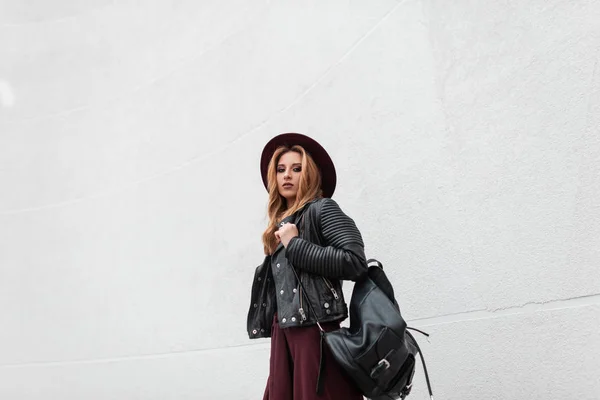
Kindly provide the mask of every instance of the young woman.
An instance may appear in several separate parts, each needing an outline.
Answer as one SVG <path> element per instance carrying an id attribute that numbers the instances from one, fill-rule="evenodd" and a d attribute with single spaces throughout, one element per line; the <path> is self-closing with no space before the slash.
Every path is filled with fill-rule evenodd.
<path id="1" fill-rule="evenodd" d="M 270 371 L 263 400 L 363 400 L 362 396 L 335 361 L 326 346 L 322 347 L 318 323 L 327 331 L 338 329 L 341 321 L 348 317 L 348 312 L 341 286 L 341 280 L 358 280 L 366 274 L 367 268 L 362 237 L 353 220 L 343 213 L 335 201 L 331 199 L 336 185 L 336 172 L 330 157 L 320 144 L 305 135 L 290 133 L 276 136 L 264 148 L 261 159 L 262 178 L 269 195 L 268 208 L 269 224 L 263 235 L 265 260 L 256 270 L 252 288 L 251 302 L 247 325 L 250 338 L 271 337 Z"/>

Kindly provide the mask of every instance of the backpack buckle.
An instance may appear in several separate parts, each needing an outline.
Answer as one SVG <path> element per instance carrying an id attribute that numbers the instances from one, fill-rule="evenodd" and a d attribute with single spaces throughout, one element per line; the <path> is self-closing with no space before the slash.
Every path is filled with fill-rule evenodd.
<path id="1" fill-rule="evenodd" d="M 390 363 L 387 359 L 383 358 L 385 359 L 380 360 L 376 366 L 372 368 L 371 372 L 370 374 L 371 378 L 376 379 L 381 375 L 381 373 L 390 368 Z"/>

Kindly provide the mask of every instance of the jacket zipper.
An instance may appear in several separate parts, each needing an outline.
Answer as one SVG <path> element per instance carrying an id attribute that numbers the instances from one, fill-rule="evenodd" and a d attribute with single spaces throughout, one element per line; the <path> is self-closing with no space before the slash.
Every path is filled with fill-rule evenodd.
<path id="1" fill-rule="evenodd" d="M 333 286 L 326 277 L 322 277 L 324 282 L 332 293 L 335 299 L 338 300 L 339 298 L 339 296 L 337 292 L 333 287 Z"/>
<path id="2" fill-rule="evenodd" d="M 300 320 L 301 325 L 305 320 L 306 322 L 307 318 L 305 312 L 303 308 L 303 301 L 302 290 L 301 279 L 300 277 L 300 282 L 298 286 L 299 296 L 299 300 L 300 304 L 299 313 L 301 317 L 301 322 Z"/>

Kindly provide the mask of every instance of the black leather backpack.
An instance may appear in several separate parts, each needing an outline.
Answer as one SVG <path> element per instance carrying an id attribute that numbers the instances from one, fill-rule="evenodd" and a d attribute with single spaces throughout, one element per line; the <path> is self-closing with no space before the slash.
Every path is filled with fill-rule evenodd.
<path id="1" fill-rule="evenodd" d="M 321 345 L 325 342 L 344 371 L 355 383 L 364 396 L 373 400 L 404 399 L 411 391 L 417 353 L 422 363 L 430 396 L 433 400 L 432 391 L 424 359 L 415 338 L 407 329 L 411 329 L 428 336 L 426 333 L 413 328 L 408 328 L 402 316 L 391 284 L 384 272 L 382 265 L 378 260 L 369 260 L 368 278 L 355 283 L 349 308 L 350 316 L 350 327 L 329 332 L 325 332 L 318 323 L 321 334 Z M 316 391 L 320 393 L 323 380 L 327 379 L 324 367 L 324 357 L 321 357 L 320 372 Z M 310 309 L 312 307 L 307 297 Z"/>

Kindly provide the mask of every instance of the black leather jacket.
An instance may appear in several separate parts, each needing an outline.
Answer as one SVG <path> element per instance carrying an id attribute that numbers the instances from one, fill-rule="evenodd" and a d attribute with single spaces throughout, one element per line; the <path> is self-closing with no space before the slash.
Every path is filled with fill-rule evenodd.
<path id="1" fill-rule="evenodd" d="M 256 268 L 251 295 L 251 302 L 247 322 L 247 328 L 250 339 L 270 337 L 273 317 L 277 310 L 279 324 L 282 328 L 313 325 L 317 322 L 307 303 L 302 290 L 290 265 L 294 266 L 320 322 L 343 320 L 349 315 L 342 291 L 342 280 L 351 280 L 356 281 L 366 276 L 367 268 L 362 237 L 353 220 L 344 213 L 335 201 L 329 198 L 313 200 L 300 211 L 282 222 L 296 222 L 300 236 L 291 239 L 286 249 L 281 243 L 272 255 L 266 256 L 262 264 Z"/>

